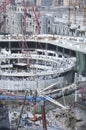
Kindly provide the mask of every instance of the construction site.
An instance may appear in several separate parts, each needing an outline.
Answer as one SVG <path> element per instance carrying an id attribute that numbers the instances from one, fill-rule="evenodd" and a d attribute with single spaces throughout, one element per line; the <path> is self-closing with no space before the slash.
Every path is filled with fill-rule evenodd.
<path id="1" fill-rule="evenodd" d="M 86 130 L 86 0 L 0 0 L 0 130 L 63 130 Z"/>

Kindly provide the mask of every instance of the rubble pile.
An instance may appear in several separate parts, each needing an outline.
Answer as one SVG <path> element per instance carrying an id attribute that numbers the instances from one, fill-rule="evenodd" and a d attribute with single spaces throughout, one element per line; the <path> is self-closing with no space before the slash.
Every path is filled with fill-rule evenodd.
<path id="1" fill-rule="evenodd" d="M 71 110 L 71 109 L 66 110 L 60 109 L 62 110 L 57 109 L 54 111 L 50 111 L 47 115 L 48 124 L 51 125 L 58 125 L 64 129 L 67 130 L 83 130 L 81 129 L 83 125 L 85 125 L 85 120 L 80 117 L 80 113 L 79 112 L 81 111 L 78 111 L 79 115 L 78 117 L 77 114 L 75 110 Z M 86 126 L 84 128 L 84 130 L 86 129 Z"/>

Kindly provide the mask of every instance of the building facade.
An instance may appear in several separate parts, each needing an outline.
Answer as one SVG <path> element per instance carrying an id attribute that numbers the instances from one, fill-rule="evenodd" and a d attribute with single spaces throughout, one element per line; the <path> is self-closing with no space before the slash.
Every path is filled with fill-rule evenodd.
<path id="1" fill-rule="evenodd" d="M 69 6 L 67 5 L 75 6 L 73 5 L 81 6 L 86 4 L 86 0 L 65 0 L 63 1 L 64 5 L 65 6 Z"/>
<path id="2" fill-rule="evenodd" d="M 27 4 L 27 5 L 31 6 L 34 5 L 35 7 L 36 3 L 36 0 L 24 0 Z M 23 3 L 23 0 L 15 0 L 15 2 L 16 4 Z"/>
<path id="3" fill-rule="evenodd" d="M 52 4 L 52 0 L 42 0 L 42 5 L 45 6 L 51 6 Z"/>
<path id="4" fill-rule="evenodd" d="M 63 5 L 63 0 L 52 0 L 52 6 L 56 6 Z"/>
<path id="5" fill-rule="evenodd" d="M 42 6 L 42 0 L 36 0 L 36 5 L 38 6 Z"/>

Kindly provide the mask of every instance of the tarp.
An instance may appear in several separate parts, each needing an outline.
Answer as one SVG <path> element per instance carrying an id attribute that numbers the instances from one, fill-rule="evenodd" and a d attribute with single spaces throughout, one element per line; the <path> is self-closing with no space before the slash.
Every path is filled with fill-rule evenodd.
<path id="1" fill-rule="evenodd" d="M 25 98 L 25 96 L 12 96 L 0 95 L 0 100 L 24 100 Z M 31 102 L 35 101 L 38 102 L 45 99 L 43 99 L 43 98 L 39 96 L 35 97 L 31 96 L 26 96 L 26 100 L 30 101 Z"/>

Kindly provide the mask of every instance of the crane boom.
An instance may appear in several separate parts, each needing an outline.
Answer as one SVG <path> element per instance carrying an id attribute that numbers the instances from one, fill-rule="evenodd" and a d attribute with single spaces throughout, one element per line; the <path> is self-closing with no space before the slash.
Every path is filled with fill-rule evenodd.
<path id="1" fill-rule="evenodd" d="M 0 7 L 0 11 L 5 12 L 6 12 L 6 6 L 12 3 L 12 0 L 5 0 L 1 3 Z"/>
<path id="2" fill-rule="evenodd" d="M 27 12 L 25 0 L 23 0 L 22 3 L 22 5 L 24 9 L 23 8 L 24 13 L 22 21 L 23 26 L 22 24 L 23 29 L 23 33 L 25 36 L 26 32 L 26 20 Z"/>
<path id="3" fill-rule="evenodd" d="M 35 16 L 36 21 L 38 30 L 38 35 L 40 32 L 40 24 L 37 16 L 35 10 L 33 6 L 32 9 L 32 10 Z"/>

